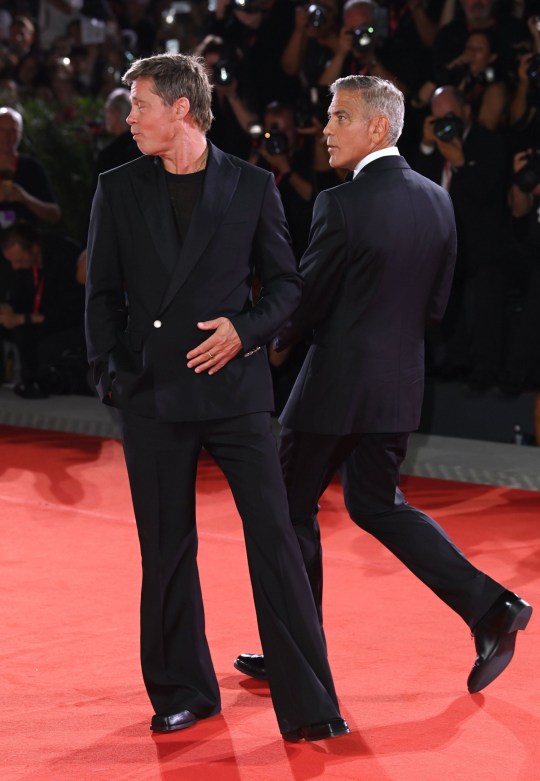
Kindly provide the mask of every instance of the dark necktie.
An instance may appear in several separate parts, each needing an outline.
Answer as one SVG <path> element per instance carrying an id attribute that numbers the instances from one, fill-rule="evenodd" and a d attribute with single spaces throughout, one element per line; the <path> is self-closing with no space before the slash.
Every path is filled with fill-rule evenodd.
<path id="1" fill-rule="evenodd" d="M 353 171 L 348 171 L 345 177 L 345 182 L 349 182 L 353 180 L 355 175 L 354 169 Z"/>

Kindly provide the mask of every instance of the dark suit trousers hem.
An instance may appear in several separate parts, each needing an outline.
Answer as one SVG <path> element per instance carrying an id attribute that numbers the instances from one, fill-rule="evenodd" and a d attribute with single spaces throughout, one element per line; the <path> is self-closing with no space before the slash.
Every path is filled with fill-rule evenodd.
<path id="1" fill-rule="evenodd" d="M 165 714 L 187 709 L 200 716 L 209 715 L 219 707 L 219 690 L 206 637 L 203 605 L 197 565 L 197 536 L 195 520 L 195 482 L 198 457 L 203 446 L 223 470 L 231 488 L 242 521 L 258 625 L 268 673 L 270 689 L 280 731 L 285 733 L 300 726 L 339 717 L 336 695 L 326 655 L 326 648 L 298 544 L 290 519 L 276 445 L 267 412 L 229 419 L 190 423 L 164 423 L 121 412 L 124 446 L 142 555 L 143 578 L 141 601 L 141 657 L 144 681 L 156 713 Z"/>

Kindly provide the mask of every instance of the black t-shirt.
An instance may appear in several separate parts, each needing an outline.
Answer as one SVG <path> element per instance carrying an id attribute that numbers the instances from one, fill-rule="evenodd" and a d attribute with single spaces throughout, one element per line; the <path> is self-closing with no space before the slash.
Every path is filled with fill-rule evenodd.
<path id="1" fill-rule="evenodd" d="M 189 228 L 193 211 L 202 191 L 203 184 L 204 180 L 205 170 L 189 174 L 173 174 L 165 171 L 167 184 L 174 212 L 179 237 L 182 244 L 183 244 Z"/>

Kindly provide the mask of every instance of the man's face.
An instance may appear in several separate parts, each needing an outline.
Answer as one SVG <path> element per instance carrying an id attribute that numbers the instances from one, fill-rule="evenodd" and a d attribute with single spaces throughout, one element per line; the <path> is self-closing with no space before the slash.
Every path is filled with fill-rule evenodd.
<path id="1" fill-rule="evenodd" d="M 29 269 L 36 261 L 37 256 L 36 253 L 38 250 L 37 246 L 29 249 L 25 249 L 18 243 L 13 243 L 3 249 L 3 254 L 14 270 L 18 270 Z"/>
<path id="2" fill-rule="evenodd" d="M 343 20 L 345 27 L 352 30 L 373 25 L 373 8 L 368 4 L 360 4 L 362 5 L 355 6 L 344 12 Z"/>
<path id="3" fill-rule="evenodd" d="M 494 59 L 494 57 L 491 52 L 490 45 L 485 35 L 477 33 L 472 33 L 468 39 L 464 51 L 471 73 L 476 74 L 482 73 Z"/>
<path id="4" fill-rule="evenodd" d="M 371 135 L 371 122 L 365 118 L 363 110 L 363 102 L 360 96 L 349 90 L 337 90 L 332 99 L 329 109 L 329 120 L 323 131 L 326 138 L 329 155 L 329 160 L 331 168 L 345 168 L 350 170 L 354 169 L 358 162 L 376 148 Z"/>
<path id="5" fill-rule="evenodd" d="M 178 129 L 177 116 L 174 106 L 167 106 L 162 101 L 152 90 L 154 83 L 151 77 L 141 77 L 133 82 L 131 86 L 131 93 L 132 109 L 127 118 L 127 123 L 131 128 L 131 132 L 141 152 L 145 154 L 161 156 L 171 150 Z"/>
<path id="6" fill-rule="evenodd" d="M 433 117 L 437 119 L 444 117 L 449 113 L 451 113 L 460 118 L 466 123 L 467 117 L 464 108 L 454 96 L 449 92 L 444 92 L 434 95 L 431 104 L 431 112 Z"/>

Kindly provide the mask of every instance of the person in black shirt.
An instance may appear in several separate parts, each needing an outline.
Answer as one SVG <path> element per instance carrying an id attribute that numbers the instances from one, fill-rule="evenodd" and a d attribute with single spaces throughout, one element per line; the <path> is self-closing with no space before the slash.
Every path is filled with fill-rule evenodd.
<path id="1" fill-rule="evenodd" d="M 0 325 L 6 337 L 17 346 L 21 364 L 21 383 L 13 390 L 23 398 L 39 398 L 48 396 L 50 391 L 51 369 L 66 350 L 82 354 L 84 346 L 83 318 L 84 314 L 84 287 L 76 282 L 76 265 L 80 247 L 70 240 L 60 236 L 42 236 L 34 226 L 23 223 L 16 223 L 5 230 L 0 236 L 0 249 L 14 271 L 8 299 L 0 307 Z"/>

